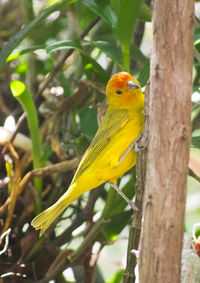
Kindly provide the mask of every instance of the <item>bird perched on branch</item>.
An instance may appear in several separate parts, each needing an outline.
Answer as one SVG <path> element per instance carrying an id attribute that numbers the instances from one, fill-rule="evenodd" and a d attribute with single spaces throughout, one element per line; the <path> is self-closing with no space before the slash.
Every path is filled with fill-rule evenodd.
<path id="1" fill-rule="evenodd" d="M 83 156 L 72 181 L 67 191 L 59 198 L 57 202 L 34 218 L 31 224 L 36 230 L 40 229 L 40 236 L 44 233 L 51 224 L 65 209 L 69 205 L 82 194 L 87 191 L 93 189 L 107 181 L 117 190 L 134 209 L 137 209 L 134 204 L 121 192 L 117 186 L 117 179 L 123 175 L 127 171 L 135 165 L 136 161 L 136 155 L 134 146 L 143 129 L 144 115 L 143 116 L 144 102 L 144 97 L 139 82 L 126 72 L 120 72 L 111 77 L 107 85 L 106 92 L 108 103 L 108 107 L 103 120 L 93 140 Z"/>

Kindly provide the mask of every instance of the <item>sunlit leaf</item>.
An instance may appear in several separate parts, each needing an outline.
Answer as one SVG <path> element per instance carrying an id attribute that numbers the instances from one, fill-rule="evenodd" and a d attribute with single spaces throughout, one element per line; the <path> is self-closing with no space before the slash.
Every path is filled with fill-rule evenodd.
<path id="1" fill-rule="evenodd" d="M 33 165 L 34 169 L 39 168 L 41 168 L 41 154 L 42 150 L 40 133 L 39 128 L 39 122 L 35 105 L 31 96 L 31 95 L 27 89 L 25 84 L 22 82 L 17 80 L 13 80 L 10 84 L 10 88 L 13 95 L 18 101 L 22 106 L 25 112 L 27 117 L 29 130 L 32 143 L 32 147 Z M 38 197 L 41 198 L 42 184 L 42 179 L 40 178 L 35 178 L 34 181 L 34 185 L 36 190 L 38 194 Z M 38 213 L 41 209 L 41 204 L 39 203 L 40 204 L 36 204 L 36 206 L 38 210 Z"/>
<path id="2" fill-rule="evenodd" d="M 15 53 L 12 53 L 7 57 L 6 62 L 8 62 L 16 59 L 20 56 L 30 52 L 32 52 L 39 49 L 44 49 L 46 45 L 44 44 L 42 45 L 38 45 L 32 46 L 28 48 L 25 48 L 20 50 Z"/>
<path id="3" fill-rule="evenodd" d="M 25 84 L 20 81 L 16 80 L 12 80 L 14 81 L 11 81 L 10 85 L 11 91 L 14 97 L 18 97 L 23 94 L 23 91 L 24 93 L 26 88 Z"/>
<path id="4" fill-rule="evenodd" d="M 200 42 L 200 27 L 198 27 L 195 29 L 194 36 L 194 44 L 195 46 L 199 44 Z"/>
<path id="5" fill-rule="evenodd" d="M 15 69 L 15 72 L 20 75 L 22 75 L 26 73 L 28 69 L 28 65 L 26 61 L 23 62 L 19 64 L 18 63 Z"/>
<path id="6" fill-rule="evenodd" d="M 107 283 L 120 283 L 123 281 L 121 281 L 123 277 L 124 271 L 124 269 L 120 269 L 122 270 L 118 270 L 114 275 Z"/>

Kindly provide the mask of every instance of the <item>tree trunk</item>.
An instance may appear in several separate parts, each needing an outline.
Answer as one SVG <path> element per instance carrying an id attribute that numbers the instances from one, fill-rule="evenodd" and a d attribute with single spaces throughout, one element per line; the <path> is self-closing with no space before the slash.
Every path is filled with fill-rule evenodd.
<path id="1" fill-rule="evenodd" d="M 186 193 L 186 187 L 189 155 L 191 102 L 192 82 L 193 50 L 193 37 L 194 1 L 190 0 L 154 0 L 153 7 L 153 42 L 151 62 L 150 89 L 149 129 L 149 141 L 147 170 L 143 210 L 142 234 L 140 244 L 139 269 L 140 283 L 176 283 L 180 282 L 181 257 Z"/>

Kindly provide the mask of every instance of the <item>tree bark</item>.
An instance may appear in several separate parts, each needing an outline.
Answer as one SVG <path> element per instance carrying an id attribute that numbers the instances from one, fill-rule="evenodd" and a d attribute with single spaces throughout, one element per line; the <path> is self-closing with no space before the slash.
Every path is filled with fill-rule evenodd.
<path id="1" fill-rule="evenodd" d="M 194 1 L 190 0 L 154 0 L 153 7 L 153 40 L 150 81 L 149 136 L 149 141 L 145 193 L 144 198 L 142 232 L 140 244 L 139 265 L 139 269 L 140 283 L 176 283 L 180 282 L 181 256 L 183 232 L 186 195 L 186 187 L 188 166 L 190 134 L 191 130 L 190 122 L 191 108 L 192 77 L 193 57 L 193 35 Z"/>

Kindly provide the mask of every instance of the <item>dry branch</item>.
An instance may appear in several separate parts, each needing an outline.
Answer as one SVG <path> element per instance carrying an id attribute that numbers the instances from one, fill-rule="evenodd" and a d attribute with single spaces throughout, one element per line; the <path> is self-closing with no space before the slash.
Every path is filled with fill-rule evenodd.
<path id="1" fill-rule="evenodd" d="M 21 193 L 23 189 L 27 184 L 28 182 L 34 178 L 39 177 L 43 177 L 51 175 L 55 173 L 60 173 L 68 171 L 73 169 L 77 167 L 79 163 L 79 158 L 73 158 L 75 159 L 71 160 L 64 161 L 54 165 L 50 165 L 45 167 L 36 169 L 28 172 L 21 181 L 19 186 L 20 190 L 20 194 Z"/>

